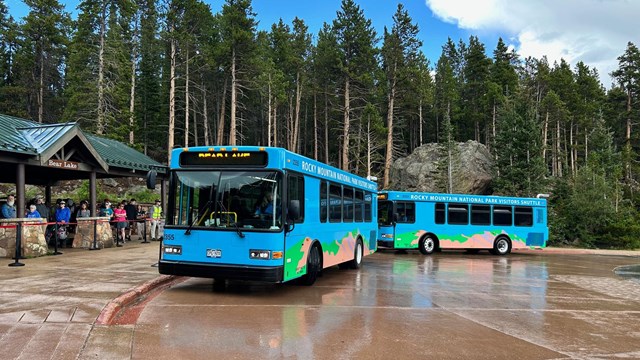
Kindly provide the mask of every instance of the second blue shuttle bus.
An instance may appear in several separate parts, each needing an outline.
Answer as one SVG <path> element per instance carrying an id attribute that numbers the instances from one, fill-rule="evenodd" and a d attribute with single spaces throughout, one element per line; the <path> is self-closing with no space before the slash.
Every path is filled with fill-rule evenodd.
<path id="1" fill-rule="evenodd" d="M 512 249 L 518 249 L 536 247 L 545 247 L 548 237 L 547 214 L 547 199 L 489 196 L 388 191 L 381 191 L 378 196 L 378 220 L 379 224 L 378 245 L 382 248 L 405 249 L 418 249 L 425 255 L 440 249 L 464 249 L 474 252 L 485 249 L 496 255 L 504 255 L 510 253 Z"/>

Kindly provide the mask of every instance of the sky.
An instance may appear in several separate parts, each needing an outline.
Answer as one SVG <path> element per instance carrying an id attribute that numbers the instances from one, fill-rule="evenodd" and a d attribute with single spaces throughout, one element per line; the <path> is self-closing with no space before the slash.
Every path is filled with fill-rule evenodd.
<path id="1" fill-rule="evenodd" d="M 524 58 L 530 56 L 538 58 L 546 55 L 550 64 L 563 58 L 573 66 L 580 61 L 591 67 L 597 68 L 604 87 L 611 88 L 612 80 L 609 74 L 618 67 L 617 57 L 623 54 L 629 41 L 640 46 L 640 32 L 635 24 L 640 11 L 640 0 L 399 0 L 355 0 L 370 20 L 380 37 L 385 27 L 391 27 L 398 2 L 402 2 L 414 21 L 420 28 L 419 37 L 423 44 L 422 49 L 434 67 L 449 36 L 457 43 L 460 38 L 468 43 L 469 36 L 476 35 L 485 46 L 487 55 L 491 56 L 500 37 Z M 341 0 L 252 0 L 253 8 L 261 30 L 267 30 L 281 18 L 288 24 L 296 17 L 303 19 L 308 26 L 311 33 L 316 34 L 324 22 L 331 23 L 340 7 Z M 14 18 L 19 19 L 27 14 L 28 9 L 21 0 L 4 0 Z M 60 0 L 75 19 L 78 0 Z M 223 0 L 205 0 L 215 13 L 222 8 Z"/>

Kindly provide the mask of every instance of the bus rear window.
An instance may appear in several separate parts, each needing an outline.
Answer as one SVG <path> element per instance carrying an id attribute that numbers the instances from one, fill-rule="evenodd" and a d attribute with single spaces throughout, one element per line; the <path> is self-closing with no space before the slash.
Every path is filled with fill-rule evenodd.
<path id="1" fill-rule="evenodd" d="M 468 205 L 459 203 L 452 203 L 448 205 L 448 224 L 464 225 L 468 224 L 469 220 L 468 213 Z"/>
<path id="2" fill-rule="evenodd" d="M 512 226 L 512 207 L 508 206 L 494 206 L 493 211 L 493 224 L 496 226 Z"/>

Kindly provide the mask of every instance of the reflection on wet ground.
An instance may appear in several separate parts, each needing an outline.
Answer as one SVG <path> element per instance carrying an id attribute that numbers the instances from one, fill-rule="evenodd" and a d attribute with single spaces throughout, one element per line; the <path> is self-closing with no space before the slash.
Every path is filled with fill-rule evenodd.
<path id="1" fill-rule="evenodd" d="M 613 269 L 619 266 L 640 264 L 638 258 L 585 255 L 546 255 L 539 253 L 516 253 L 506 257 L 452 252 L 425 256 L 412 252 L 405 254 L 383 252 L 367 257 L 361 270 L 328 269 L 314 286 L 272 285 L 232 283 L 222 292 L 212 291 L 212 281 L 205 279 L 190 279 L 166 291 L 147 305 L 134 330 L 133 358 L 199 358 L 270 359 L 289 358 L 312 359 L 400 359 L 411 358 L 458 359 L 463 358 L 490 359 L 640 358 L 640 284 L 615 275 Z"/>

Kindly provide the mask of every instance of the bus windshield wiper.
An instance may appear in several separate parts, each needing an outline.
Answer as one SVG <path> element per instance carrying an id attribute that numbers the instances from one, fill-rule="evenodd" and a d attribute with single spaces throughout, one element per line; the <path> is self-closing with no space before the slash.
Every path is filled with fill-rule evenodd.
<path id="1" fill-rule="evenodd" d="M 237 219 L 236 217 L 236 221 L 233 222 L 235 229 L 237 233 L 240 238 L 245 238 L 245 236 L 237 224 Z M 223 204 L 222 201 L 217 201 L 217 203 L 222 211 L 229 214 L 229 212 Z"/>
<path id="2" fill-rule="evenodd" d="M 185 231 L 184 235 L 190 235 L 192 227 L 197 223 L 199 223 L 203 220 L 204 216 L 205 215 L 199 219 L 196 217 Z M 203 210 L 204 210 L 211 205 L 213 201 L 211 199 L 207 201 L 207 202 L 200 210 L 199 208 L 198 214 L 201 214 Z"/>

